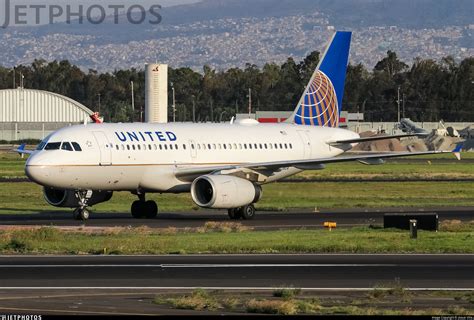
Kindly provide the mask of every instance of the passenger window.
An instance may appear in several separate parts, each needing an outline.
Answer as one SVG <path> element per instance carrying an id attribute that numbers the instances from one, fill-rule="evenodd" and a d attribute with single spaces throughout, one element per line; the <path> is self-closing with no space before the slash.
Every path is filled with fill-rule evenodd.
<path id="1" fill-rule="evenodd" d="M 194 144 L 191 144 L 191 147 L 194 151 L 195 147 Z"/>
<path id="2" fill-rule="evenodd" d="M 274 145 L 275 149 L 278 149 L 278 144 L 276 142 Z"/>
<path id="3" fill-rule="evenodd" d="M 72 145 L 76 152 L 77 151 L 82 151 L 81 147 L 80 146 L 77 142 L 72 142 Z"/>
<path id="4" fill-rule="evenodd" d="M 122 151 L 125 150 L 125 147 L 122 143 L 121 147 Z"/>
<path id="5" fill-rule="evenodd" d="M 221 149 L 222 149 L 222 148 L 221 144 L 218 144 L 218 148 Z"/>
<path id="6" fill-rule="evenodd" d="M 165 143 L 164 148 L 166 150 L 168 150 L 168 147 Z"/>
<path id="7" fill-rule="evenodd" d="M 292 148 L 292 144 L 290 142 L 289 146 L 291 150 Z"/>
<path id="8" fill-rule="evenodd" d="M 284 145 L 285 149 L 287 149 L 288 148 L 286 142 Z"/>
<path id="9" fill-rule="evenodd" d="M 212 148 L 211 149 L 211 144 L 208 144 L 208 149 L 211 150 Z"/>
<path id="10" fill-rule="evenodd" d="M 273 146 L 270 142 L 269 147 L 269 149 L 273 149 Z"/>
<path id="11" fill-rule="evenodd" d="M 216 149 L 216 144 L 213 144 L 213 149 Z"/>
<path id="12" fill-rule="evenodd" d="M 160 151 L 161 150 L 163 149 L 163 148 L 161 144 L 159 146 Z"/>
<path id="13" fill-rule="evenodd" d="M 242 144 L 239 144 L 239 149 L 242 149 Z"/>
<path id="14" fill-rule="evenodd" d="M 247 149 L 247 144 L 244 144 L 244 149 Z"/>
<path id="15" fill-rule="evenodd" d="M 132 146 L 133 151 L 134 150 L 136 149 L 134 143 Z"/>
<path id="16" fill-rule="evenodd" d="M 59 142 L 52 142 L 54 143 L 49 143 L 45 146 L 44 150 L 59 150 L 61 145 L 61 143 Z"/>
<path id="17" fill-rule="evenodd" d="M 252 144 L 249 144 L 249 149 L 252 149 Z"/>
<path id="18" fill-rule="evenodd" d="M 73 151 L 73 149 L 70 143 L 68 142 L 63 142 L 61 148 L 63 150 L 69 151 Z"/>
<path id="19" fill-rule="evenodd" d="M 255 150 L 256 149 L 258 148 L 258 147 L 256 143 L 254 145 Z"/>
<path id="20" fill-rule="evenodd" d="M 178 146 L 179 145 L 175 144 L 175 150 L 178 150 Z"/>
<path id="21" fill-rule="evenodd" d="M 280 149 L 283 149 L 283 147 L 281 143 L 279 145 Z"/>
<path id="22" fill-rule="evenodd" d="M 127 145 L 127 150 L 130 150 L 130 145 Z"/>
<path id="23" fill-rule="evenodd" d="M 137 145 L 138 150 L 141 150 L 141 146 L 139 145 Z"/>
<path id="24" fill-rule="evenodd" d="M 183 149 L 186 150 L 186 146 L 187 145 L 183 144 Z"/>
<path id="25" fill-rule="evenodd" d="M 119 150 L 119 145 L 116 145 L 116 150 Z"/>
<path id="26" fill-rule="evenodd" d="M 226 144 L 223 144 L 224 149 L 228 149 L 227 148 Z"/>

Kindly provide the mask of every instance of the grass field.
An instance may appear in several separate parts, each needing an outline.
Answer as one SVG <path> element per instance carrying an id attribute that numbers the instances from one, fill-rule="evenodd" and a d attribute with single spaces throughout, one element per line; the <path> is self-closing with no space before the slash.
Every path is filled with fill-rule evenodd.
<path id="1" fill-rule="evenodd" d="M 295 177 L 301 179 L 316 179 L 339 178 L 349 180 L 345 182 L 330 181 L 302 182 L 297 183 L 281 182 L 264 186 L 264 196 L 256 207 L 261 210 L 284 210 L 290 208 L 316 208 L 385 207 L 429 207 L 452 206 L 474 206 L 474 182 L 432 181 L 399 181 L 387 182 L 371 180 L 373 178 L 408 178 L 412 180 L 419 178 L 474 178 L 473 153 L 464 153 L 465 161 L 457 161 L 450 155 L 425 156 L 401 160 L 393 160 L 382 166 L 368 166 L 356 163 L 334 164 L 321 171 L 307 171 Z M 41 186 L 26 182 L 15 183 L 1 182 L 0 187 L 0 214 L 11 213 L 30 213 L 46 211 L 68 211 L 70 210 L 50 207 L 43 199 Z M 193 203 L 189 194 L 175 195 L 150 195 L 150 198 L 157 201 L 162 211 L 184 211 L 198 209 Z M 24 177 L 24 160 L 13 154 L 2 153 L 0 157 L 0 177 Z M 123 193 L 115 193 L 111 201 L 93 207 L 96 212 L 128 212 L 131 204 L 136 198 L 133 194 Z"/>
<path id="2" fill-rule="evenodd" d="M 292 208 L 320 208 L 329 209 L 333 208 L 410 207 L 474 206 L 474 182 L 311 182 L 301 182 L 299 183 L 277 183 L 264 186 L 264 195 L 261 201 L 256 205 L 258 210 L 275 210 L 282 211 Z M 71 211 L 66 208 L 55 208 L 47 204 L 43 198 L 41 187 L 30 182 L 8 183 L 0 183 L 0 214 L 49 212 L 54 211 Z M 147 197 L 156 200 L 162 212 L 198 210 L 189 194 L 174 195 L 170 194 L 152 194 Z M 114 193 L 112 200 L 92 207 L 95 212 L 129 212 L 131 203 L 136 200 L 135 196 L 125 192 Z"/>
<path id="3" fill-rule="evenodd" d="M 0 253 L 5 254 L 13 253 L 56 254 L 160 254 L 239 253 L 362 253 L 474 253 L 474 223 L 446 227 L 438 232 L 419 231 L 417 240 L 410 239 L 408 231 L 376 229 L 365 227 L 340 230 L 295 230 L 262 232 L 248 231 L 238 224 L 225 224 L 208 223 L 206 226 L 179 232 L 174 228 L 164 229 L 150 229 L 145 227 L 129 229 L 125 228 L 117 228 L 95 233 L 87 230 L 72 232 L 66 232 L 49 226 L 33 230 L 13 230 L 0 232 Z"/>

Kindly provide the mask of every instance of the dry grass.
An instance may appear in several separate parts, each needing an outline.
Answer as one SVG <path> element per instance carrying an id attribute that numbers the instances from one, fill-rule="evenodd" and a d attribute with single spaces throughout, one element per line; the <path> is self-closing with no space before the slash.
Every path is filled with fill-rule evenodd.
<path id="1" fill-rule="evenodd" d="M 200 289 L 196 289 L 192 294 L 176 298 L 171 298 L 166 300 L 166 302 L 170 303 L 174 308 L 179 309 L 194 310 L 198 311 L 207 310 L 214 311 L 212 310 L 217 310 L 220 306 L 216 299 L 204 290 Z M 164 302 L 159 300 L 155 299 L 155 302 L 157 303 Z"/>
<path id="2" fill-rule="evenodd" d="M 294 315 L 298 313 L 298 308 L 295 302 L 291 301 L 267 300 L 261 300 L 253 299 L 248 301 L 246 305 L 247 312 L 252 313 L 272 314 L 285 315 Z"/>
<path id="3" fill-rule="evenodd" d="M 467 231 L 471 231 L 474 230 L 474 220 L 467 222 L 463 222 L 460 220 L 445 220 L 440 223 L 440 228 L 439 226 L 440 231 L 455 232 Z"/>
<path id="4" fill-rule="evenodd" d="M 240 223 L 236 222 L 220 222 L 210 221 L 205 223 L 203 228 L 204 232 L 222 232 L 226 233 L 235 232 L 241 232 L 253 230 L 253 228 L 245 226 Z"/>

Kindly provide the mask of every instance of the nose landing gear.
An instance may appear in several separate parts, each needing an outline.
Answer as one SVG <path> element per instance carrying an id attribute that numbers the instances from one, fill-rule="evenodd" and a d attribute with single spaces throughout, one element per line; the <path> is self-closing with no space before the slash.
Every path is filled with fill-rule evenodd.
<path id="1" fill-rule="evenodd" d="M 88 220 L 90 216 L 90 212 L 87 208 L 87 204 L 92 195 L 92 190 L 87 190 L 89 191 L 76 191 L 75 195 L 76 197 L 79 201 L 79 207 L 73 210 L 73 218 L 76 220 L 80 220 L 84 221 Z"/>
<path id="2" fill-rule="evenodd" d="M 85 221 L 89 219 L 90 215 L 89 210 L 86 209 L 88 208 L 76 208 L 73 212 L 73 216 L 75 220 L 80 220 Z"/>

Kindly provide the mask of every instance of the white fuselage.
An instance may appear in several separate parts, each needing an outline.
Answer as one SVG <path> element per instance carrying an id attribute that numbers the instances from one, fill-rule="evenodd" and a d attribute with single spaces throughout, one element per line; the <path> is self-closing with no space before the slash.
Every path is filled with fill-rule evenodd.
<path id="1" fill-rule="evenodd" d="M 231 124 L 191 124 L 187 123 L 165 124 L 130 123 L 126 124 L 91 124 L 74 126 L 61 129 L 48 137 L 47 142 L 77 142 L 83 151 L 53 150 L 38 150 L 31 155 L 26 164 L 26 172 L 30 179 L 46 187 L 76 190 L 144 191 L 151 192 L 189 192 L 190 182 L 181 180 L 174 175 L 177 169 L 291 160 L 313 159 L 335 157 L 345 151 L 327 145 L 328 141 L 358 138 L 359 134 L 341 129 L 289 124 L 259 124 L 248 120 Z M 302 171 L 295 168 L 286 168 L 259 183 L 268 183 Z"/>

